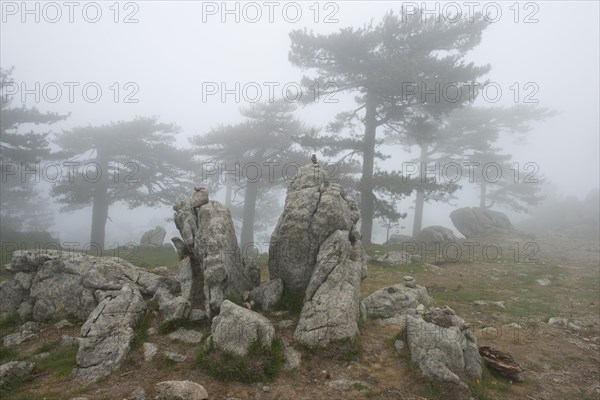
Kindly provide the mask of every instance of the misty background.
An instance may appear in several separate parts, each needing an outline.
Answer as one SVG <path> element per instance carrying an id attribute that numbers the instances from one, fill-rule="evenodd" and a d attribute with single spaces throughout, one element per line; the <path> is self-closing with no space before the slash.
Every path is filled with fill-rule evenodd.
<path id="1" fill-rule="evenodd" d="M 5 69 L 13 67 L 12 80 L 33 87 L 35 83 L 61 82 L 98 83 L 104 92 L 97 104 L 85 101 L 77 89 L 72 103 L 65 94 L 56 104 L 28 96 L 23 103 L 17 94 L 13 104 L 35 107 L 42 111 L 70 115 L 50 126 L 52 132 L 131 119 L 140 116 L 157 116 L 160 122 L 173 123 L 182 128 L 176 143 L 181 148 L 189 147 L 188 138 L 206 133 L 218 125 L 240 123 L 244 118 L 239 111 L 247 102 L 236 102 L 231 95 L 223 102 L 218 94 L 203 100 L 203 83 L 211 82 L 231 88 L 253 82 L 299 83 L 306 72 L 288 62 L 290 31 L 303 28 L 327 35 L 347 27 L 360 27 L 371 22 L 378 23 L 389 10 L 400 12 L 401 2 L 337 2 L 336 23 L 315 22 L 310 3 L 300 3 L 303 17 L 296 23 L 287 22 L 276 9 L 273 23 L 264 14 L 260 22 L 235 21 L 232 15 L 223 23 L 220 14 L 207 16 L 204 23 L 202 2 L 136 2 L 135 23 L 115 23 L 108 3 L 102 5 L 103 16 L 98 23 L 87 23 L 76 10 L 71 24 L 65 14 L 58 23 L 35 22 L 32 16 L 22 23 L 20 14 L 7 15 L 3 6 L 0 42 L 0 66 Z M 538 105 L 557 111 L 556 115 L 534 124 L 524 143 L 517 143 L 507 136 L 496 143 L 518 163 L 535 162 L 539 167 L 539 173 L 548 183 L 543 190 L 548 199 L 564 199 L 570 196 L 582 201 L 599 184 L 599 37 L 598 2 L 537 2 L 536 23 L 515 22 L 509 3 L 501 3 L 502 17 L 484 30 L 481 43 L 465 57 L 479 65 L 491 64 L 491 71 L 483 77 L 499 84 L 504 92 L 498 103 L 489 104 L 478 98 L 476 106 L 515 105 L 510 85 L 534 82 L 540 88 L 534 97 L 540 100 Z M 110 207 L 106 231 L 106 244 L 138 241 L 143 232 L 157 225 L 165 226 L 168 239 L 177 234 L 170 206 L 128 208 L 118 203 Z M 51 229 L 63 242 L 89 239 L 91 206 L 71 213 L 64 212 L 48 197 L 46 204 L 53 210 L 54 222 Z M 448 214 L 457 207 L 478 206 L 478 191 L 461 180 L 463 188 L 450 203 L 427 203 L 422 226 L 435 224 L 453 228 Z M 354 103 L 352 94 L 339 94 L 337 104 L 320 103 L 297 108 L 295 115 L 307 125 L 322 130 L 339 112 L 349 110 Z M 380 149 L 391 158 L 377 164 L 383 169 L 400 170 L 403 163 L 418 157 L 417 151 L 389 144 Z M 414 198 L 414 193 L 397 204 L 398 210 L 408 214 L 392 232 L 411 235 Z M 133 82 L 139 90 L 134 96 L 138 103 L 115 102 L 109 89 L 115 82 L 119 83 L 122 96 L 127 93 L 122 86 Z M 386 240 L 386 230 L 375 221 L 372 240 L 377 244 Z M 516 222 L 531 217 L 498 207 Z M 224 190 L 210 194 L 211 199 L 224 201 Z M 30 125 L 22 129 L 46 132 L 49 128 Z M 284 190 L 276 193 L 279 206 L 283 206 Z M 121 19 L 133 9 L 120 9 Z M 321 20 L 327 12 L 321 8 Z M 520 20 L 528 12 L 521 10 Z M 262 100 L 268 99 L 264 89 Z"/>

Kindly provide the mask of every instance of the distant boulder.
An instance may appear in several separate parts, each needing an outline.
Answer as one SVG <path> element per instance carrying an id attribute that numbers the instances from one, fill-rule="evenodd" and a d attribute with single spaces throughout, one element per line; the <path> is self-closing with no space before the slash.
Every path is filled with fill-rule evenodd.
<path id="1" fill-rule="evenodd" d="M 452 222 L 458 231 L 467 238 L 485 237 L 510 234 L 515 231 L 509 218 L 504 213 L 487 209 L 476 207 L 471 208 L 466 207 L 452 211 L 450 215 Z"/>
<path id="2" fill-rule="evenodd" d="M 454 234 L 453 230 L 440 226 L 434 225 L 422 229 L 414 238 L 417 242 L 428 243 L 434 243 L 453 242 L 459 240 Z"/>
<path id="3" fill-rule="evenodd" d="M 399 245 L 403 243 L 412 242 L 413 240 L 414 239 L 410 236 L 401 234 L 391 234 L 389 238 L 386 243 L 388 245 Z"/>
<path id="4" fill-rule="evenodd" d="M 145 246 L 155 247 L 159 247 L 163 246 L 164 240 L 166 234 L 166 230 L 161 226 L 157 226 L 156 228 L 149 230 L 143 234 L 140 240 L 140 245 Z"/>

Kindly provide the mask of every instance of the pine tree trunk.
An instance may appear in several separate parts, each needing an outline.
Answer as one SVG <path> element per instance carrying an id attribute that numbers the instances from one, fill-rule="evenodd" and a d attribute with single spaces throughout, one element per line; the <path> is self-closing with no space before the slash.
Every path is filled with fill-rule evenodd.
<path id="1" fill-rule="evenodd" d="M 422 227 L 423 214 L 425 201 L 425 196 L 423 190 L 416 190 L 415 208 L 415 212 L 413 224 L 413 228 L 412 233 L 413 237 L 421 231 Z M 426 155 L 428 150 L 426 145 L 421 145 L 421 154 L 420 159 L 421 163 L 421 167 L 425 166 L 427 162 L 427 158 Z"/>
<path id="2" fill-rule="evenodd" d="M 484 209 L 487 208 L 486 205 L 486 182 L 482 182 L 480 185 L 480 208 Z"/>
<path id="3" fill-rule="evenodd" d="M 371 187 L 374 168 L 375 142 L 376 136 L 376 109 L 377 103 L 373 95 L 367 92 L 366 99 L 365 129 L 363 155 L 363 160 L 361 184 L 360 193 L 361 191 L 361 205 L 360 209 L 362 242 L 366 245 L 371 244 L 374 208 L 374 195 Z"/>
<path id="4" fill-rule="evenodd" d="M 105 238 L 105 226 L 107 221 L 109 204 L 108 199 L 108 187 L 104 181 L 99 181 L 94 188 L 92 217 L 91 238 L 91 247 L 97 246 L 100 250 L 104 250 Z"/>
<path id="5" fill-rule="evenodd" d="M 413 228 L 412 233 L 413 237 L 421 231 L 422 227 L 422 221 L 425 198 L 423 191 L 417 190 L 416 194 L 415 205 L 415 212 L 413 224 Z"/>
<path id="6" fill-rule="evenodd" d="M 245 248 L 250 244 L 254 243 L 254 225 L 256 205 L 258 190 L 258 182 L 248 182 L 246 188 L 244 198 L 244 207 L 241 237 L 241 249 L 245 252 L 249 249 Z"/>
<path id="7" fill-rule="evenodd" d="M 226 178 L 226 191 L 225 206 L 226 208 L 230 208 L 231 207 L 232 187 L 233 186 L 231 181 L 229 177 L 227 175 Z"/>

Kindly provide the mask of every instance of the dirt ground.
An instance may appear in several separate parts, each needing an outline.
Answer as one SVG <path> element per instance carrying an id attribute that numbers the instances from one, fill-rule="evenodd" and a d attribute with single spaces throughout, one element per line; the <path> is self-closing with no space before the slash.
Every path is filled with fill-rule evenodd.
<path id="1" fill-rule="evenodd" d="M 533 400 L 600 399 L 600 269 L 598 243 L 572 240 L 550 235 L 537 241 L 539 245 L 538 262 L 520 264 L 508 260 L 492 263 L 471 262 L 421 266 L 413 264 L 390 268 L 372 263 L 362 289 L 363 297 L 379 288 L 398 282 L 407 274 L 414 276 L 418 284 L 426 286 L 436 306 L 448 305 L 470 324 L 480 346 L 487 345 L 511 353 L 526 370 L 522 374 L 523 382 L 513 382 L 484 368 L 483 380 L 471 383 L 473 398 L 482 399 Z M 204 386 L 213 400 L 237 399 L 273 400 L 278 399 L 310 400 L 359 399 L 446 399 L 445 394 L 425 380 L 411 364 L 408 351 L 397 352 L 393 345 L 395 335 L 399 333 L 399 326 L 381 324 L 381 320 L 369 320 L 363 328 L 362 351 L 357 360 L 344 361 L 326 354 L 303 353 L 303 363 L 299 370 L 292 372 L 282 371 L 274 381 L 256 384 L 224 383 L 207 375 L 195 362 L 199 346 L 171 342 L 167 336 L 153 335 L 148 340 L 159 345 L 159 353 L 155 362 L 144 362 L 142 348 L 134 350 L 120 370 L 108 378 L 86 386 L 74 381 L 69 373 L 60 375 L 47 371 L 9 394 L 5 399 L 68 399 L 79 396 L 95 399 L 126 399 L 136 387 L 144 387 L 148 399 L 154 398 L 154 384 L 166 380 L 191 380 Z M 63 333 L 48 325 L 37 341 L 18 346 L 13 358 L 28 359 L 45 344 L 56 342 Z M 187 355 L 185 362 L 170 365 L 161 361 L 161 353 L 168 350 Z M 346 392 L 330 388 L 326 383 L 339 379 L 362 381 Z M 547 325 L 549 317 L 563 317 L 571 321 L 571 326 Z M 503 301 L 504 308 L 493 304 L 478 307 L 472 303 L 476 300 Z M 279 334 L 293 344 L 293 329 L 281 330 L 277 329 Z M 535 282 L 544 277 L 551 282 L 549 286 L 541 286 Z M 297 316 L 283 315 L 272 320 L 290 319 L 297 320 Z M 486 327 L 496 327 L 496 333 L 483 332 Z M 54 347 L 50 353 L 64 351 L 59 347 Z M 210 332 L 207 325 L 202 329 L 206 336 Z"/>

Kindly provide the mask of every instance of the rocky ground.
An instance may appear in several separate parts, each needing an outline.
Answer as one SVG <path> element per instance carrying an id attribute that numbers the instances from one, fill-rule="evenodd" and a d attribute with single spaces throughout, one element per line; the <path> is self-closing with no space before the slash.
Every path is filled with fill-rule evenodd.
<path id="1" fill-rule="evenodd" d="M 487 345 L 510 353 L 526 370 L 520 374 L 524 382 L 512 382 L 484 367 L 482 380 L 469 385 L 475 399 L 597 399 L 600 394 L 600 380 L 598 369 L 600 362 L 600 287 L 598 243 L 565 238 L 554 235 L 536 240 L 540 249 L 537 263 L 515 263 L 511 258 L 495 262 L 477 262 L 434 264 L 405 264 L 393 267 L 370 262 L 368 278 L 362 284 L 362 298 L 378 289 L 402 281 L 404 275 L 412 275 L 418 284 L 427 287 L 434 306 L 448 305 L 470 324 L 480 346 Z M 157 353 L 152 361 L 144 361 L 144 345 L 136 344 L 119 370 L 97 382 L 85 385 L 73 378 L 72 371 L 75 366 L 76 347 L 60 341 L 62 336 L 79 336 L 80 325 L 58 329 L 53 323 L 34 327 L 34 336 L 20 344 L 0 347 L 1 364 L 17 359 L 36 364 L 25 383 L 3 389 L 2 399 L 69 399 L 79 397 L 90 399 L 131 399 L 136 389 L 143 388 L 148 399 L 156 397 L 155 386 L 157 382 L 172 380 L 190 380 L 204 385 L 211 399 L 434 399 L 445 398 L 444 394 L 431 386 L 411 363 L 406 345 L 397 350 L 400 327 L 385 320 L 371 318 L 362 326 L 361 351 L 332 347 L 326 352 L 315 352 L 299 346 L 303 364 L 295 371 L 283 371 L 273 380 L 255 384 L 225 383 L 208 375 L 195 361 L 201 344 L 187 343 L 156 332 L 160 318 L 156 315 L 148 320 L 149 336 L 143 340 L 157 345 Z M 278 335 L 294 345 L 293 329 L 279 322 L 289 320 L 296 324 L 298 314 L 269 315 Z M 3 321 L 1 337 L 20 329 L 21 321 Z M 187 327 L 208 336 L 210 324 L 199 322 Z M 185 356 L 183 360 L 173 361 L 166 356 L 169 352 Z"/>

